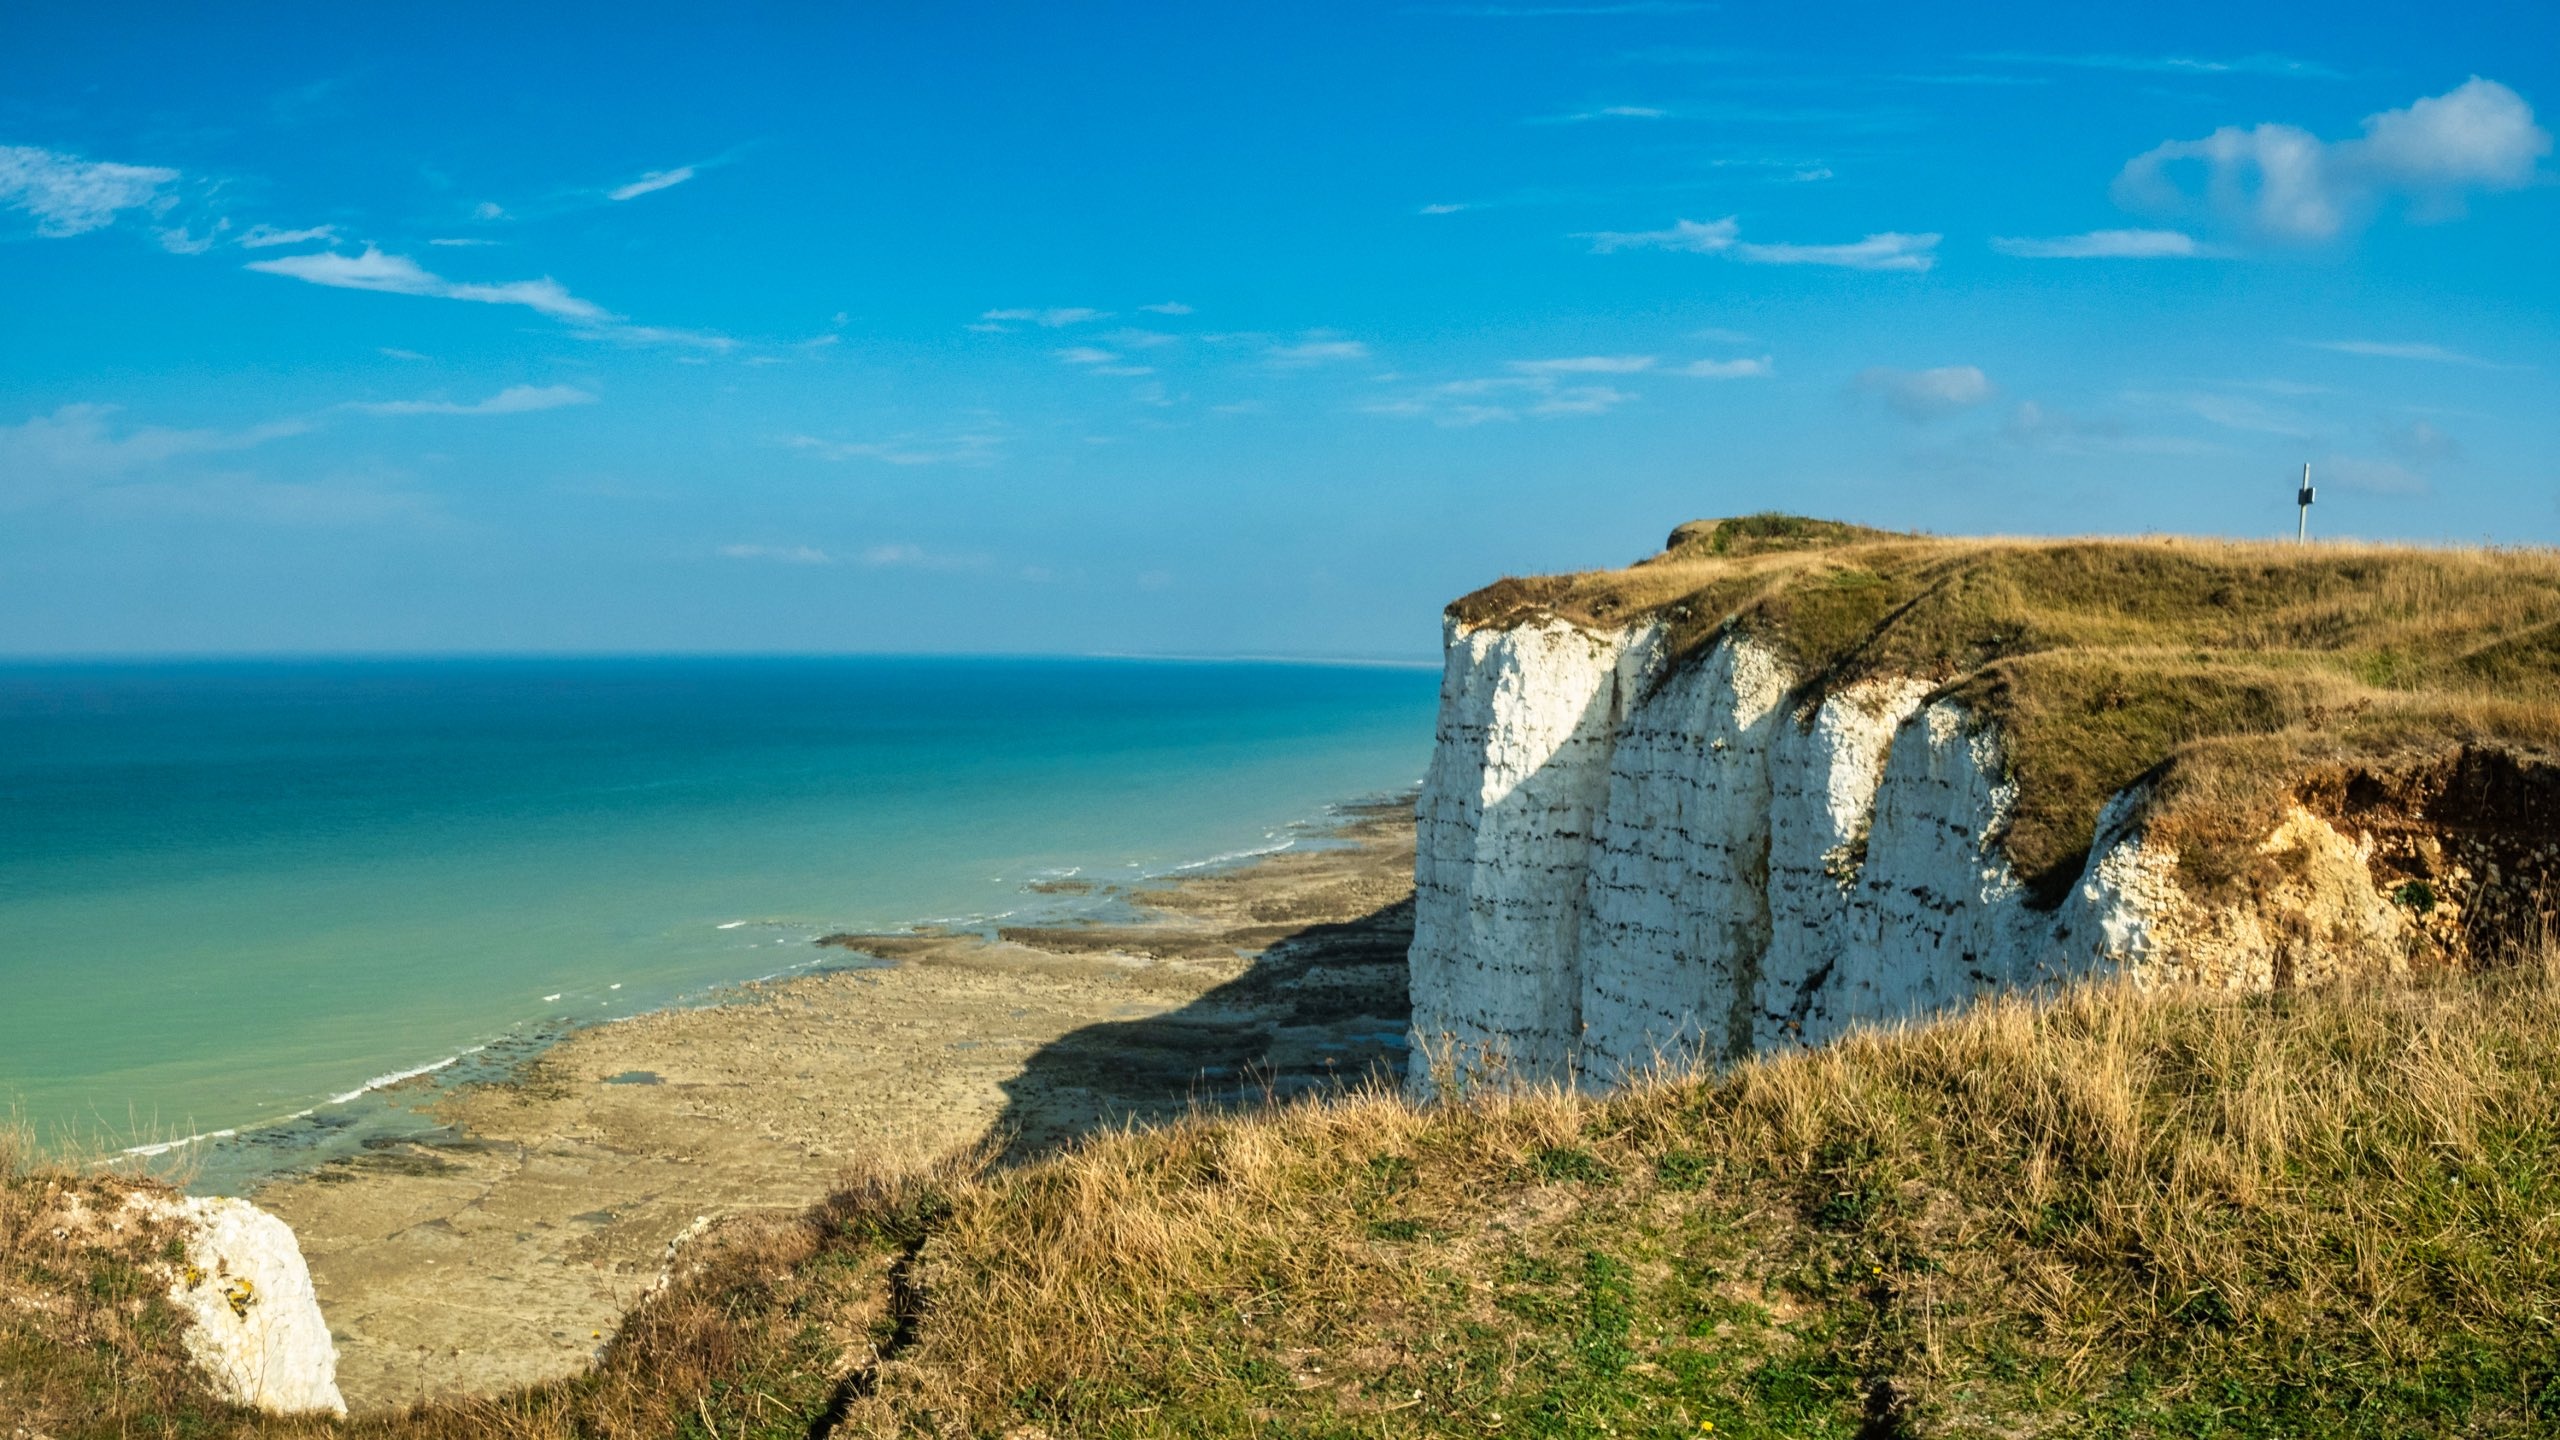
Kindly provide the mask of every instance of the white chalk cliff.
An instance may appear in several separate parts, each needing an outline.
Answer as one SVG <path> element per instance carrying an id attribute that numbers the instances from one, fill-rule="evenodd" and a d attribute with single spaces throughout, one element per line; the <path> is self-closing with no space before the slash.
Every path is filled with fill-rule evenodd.
<path id="1" fill-rule="evenodd" d="M 347 1413 L 335 1380 L 336 1353 L 295 1236 L 287 1223 L 244 1200 L 221 1198 L 161 1198 L 137 1193 L 127 1203 L 175 1226 L 185 1257 L 175 1264 L 168 1298 L 190 1318 L 184 1341 L 189 1355 L 217 1394 L 235 1403 L 279 1414 Z"/>
<path id="2" fill-rule="evenodd" d="M 1608 1085 L 1657 1064 L 1688 1065 L 1829 1039 L 1849 1026 L 1941 1011 L 1987 993 L 2105 971 L 2264 986 L 2266 947 L 2243 917 L 2204 913 L 2177 888 L 2174 855 L 2144 841 L 2138 794 L 2119 795 L 2100 818 L 2085 868 L 2058 908 L 2037 908 L 1998 846 L 2014 796 L 1997 734 L 1919 678 L 1870 679 L 1809 699 L 1776 651 L 1731 630 L 1676 667 L 1653 625 L 1601 632 L 1546 618 L 1484 629 L 1449 621 L 1436 745 L 1419 804 L 1411 1085 L 1426 1094 L 1451 1077 L 1484 1074 Z M 2371 927 L 2378 942 L 2398 923 L 2364 878 L 2351 842 L 2301 812 L 2269 845 L 2300 849 L 2340 879 L 2343 925 Z"/>

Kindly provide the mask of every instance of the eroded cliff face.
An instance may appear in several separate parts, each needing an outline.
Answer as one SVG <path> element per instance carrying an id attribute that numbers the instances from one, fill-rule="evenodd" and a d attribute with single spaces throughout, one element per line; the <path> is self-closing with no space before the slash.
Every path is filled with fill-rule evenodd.
<path id="1" fill-rule="evenodd" d="M 139 1196 L 131 1203 L 166 1215 L 180 1229 L 185 1255 L 175 1267 L 168 1297 L 191 1318 L 184 1340 L 190 1356 L 218 1394 L 236 1403 L 278 1414 L 347 1413 L 335 1380 L 336 1352 L 295 1235 L 284 1221 L 248 1202 L 229 1198 L 161 1199 Z"/>
<path id="2" fill-rule="evenodd" d="M 2406 913 L 2376 891 L 2359 844 L 2299 806 L 2264 844 L 2285 882 L 2249 908 L 2201 906 L 2179 886 L 2175 855 L 2144 837 L 2141 793 L 2119 794 L 2100 817 L 2087 863 L 2058 906 L 2038 907 L 1999 847 L 2015 793 L 1998 735 L 1920 677 L 1869 679 L 1816 695 L 1771 650 L 1732 630 L 1677 667 L 1657 627 L 1593 631 L 1551 618 L 1489 628 L 1450 622 L 1436 747 L 1420 802 L 1411 1083 L 1423 1094 L 1470 1074 L 1608 1085 L 1656 1065 L 1685 1065 L 1829 1039 L 1850 1026 L 1942 1011 L 1984 994 L 2101 972 L 2262 988 L 2314 964 L 2393 963 L 2405 952 Z"/>

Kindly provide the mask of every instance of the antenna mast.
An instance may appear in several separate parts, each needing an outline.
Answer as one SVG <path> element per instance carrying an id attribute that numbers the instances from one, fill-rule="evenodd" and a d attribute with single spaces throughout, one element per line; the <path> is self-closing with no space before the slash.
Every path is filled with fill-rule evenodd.
<path id="1" fill-rule="evenodd" d="M 2307 544 L 2307 522 L 2308 512 L 2315 499 L 2315 490 L 2310 479 L 2310 466 L 2307 461 L 2303 467 L 2302 479 L 2297 495 L 2298 515 L 2297 544 Z"/>

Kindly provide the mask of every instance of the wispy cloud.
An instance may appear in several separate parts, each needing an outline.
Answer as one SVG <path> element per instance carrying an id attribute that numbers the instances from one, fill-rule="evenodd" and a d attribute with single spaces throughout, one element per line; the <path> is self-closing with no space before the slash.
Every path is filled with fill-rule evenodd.
<path id="1" fill-rule="evenodd" d="M 805 545 L 739 544 L 720 545 L 716 553 L 723 558 L 746 561 L 759 561 L 792 565 L 825 565 L 835 563 L 834 557 L 821 548 Z"/>
<path id="2" fill-rule="evenodd" d="M 981 313 L 980 321 L 989 324 L 1000 324 L 1004 322 L 1028 322 L 1044 328 L 1059 328 L 1109 318 L 1112 312 L 1084 307 L 1054 307 L 1050 308 L 1014 308 L 992 309 Z"/>
<path id="3" fill-rule="evenodd" d="M 1453 380 L 1355 407 L 1361 413 L 1393 418 L 1424 419 L 1444 428 L 1469 428 L 1484 424 L 1603 415 L 1641 397 L 1611 384 L 1589 382 L 1587 376 L 1638 373 L 1655 363 L 1654 357 L 1581 357 L 1557 361 L 1510 362 L 1509 374 Z"/>
<path id="4" fill-rule="evenodd" d="M 1550 116 L 1535 117 L 1528 123 L 1539 124 L 1576 124 L 1615 119 L 1667 119 L 1673 112 L 1659 107 L 1621 104 Z"/>
<path id="5" fill-rule="evenodd" d="M 1124 377 L 1144 376 L 1154 373 L 1152 366 L 1125 364 L 1118 353 L 1097 346 L 1073 346 L 1053 352 L 1056 358 L 1068 364 L 1086 368 L 1095 374 Z"/>
<path id="6" fill-rule="evenodd" d="M 241 471 L 235 456 L 312 430 L 311 422 L 297 418 L 232 429 L 191 429 L 124 425 L 112 405 L 75 404 L 0 430 L 0 510 L 67 505 L 120 520 L 202 519 L 288 525 L 339 525 L 428 518 L 434 509 L 431 500 L 364 474 L 340 474 L 321 481 L 277 481 Z"/>
<path id="7" fill-rule="evenodd" d="M 482 416 L 527 413 L 595 403 L 599 397 L 588 391 L 565 385 L 535 386 L 518 384 L 477 402 L 418 400 L 379 402 L 350 402 L 345 408 L 368 414 L 389 416 L 422 415 Z"/>
<path id="8" fill-rule="evenodd" d="M 1195 313 L 1195 307 L 1175 300 L 1138 306 L 1144 312 L 1169 316 L 1183 316 Z"/>
<path id="9" fill-rule="evenodd" d="M 1587 232 L 1575 237 L 1591 240 L 1594 253 L 1610 253 L 1632 249 L 1657 249 L 1695 253 L 1721 253 L 1729 251 L 1737 242 L 1739 231 L 1738 218 L 1729 216 L 1716 221 L 1702 223 L 1679 218 L 1668 229 L 1636 232 L 1609 231 Z"/>
<path id="10" fill-rule="evenodd" d="M 2202 244 L 2183 232 L 2170 230 L 2114 229 L 2060 237 L 1996 237 L 1989 242 L 1995 251 L 2014 257 L 2044 259 L 2102 259 L 2212 258 L 2228 252 Z"/>
<path id="11" fill-rule="evenodd" d="M 183 429 L 151 426 L 120 427 L 111 422 L 120 407 L 102 404 L 72 404 L 0 430 L 0 454 L 28 467 L 89 477 L 117 477 L 183 457 L 243 451 L 311 431 L 309 420 L 286 419 L 238 429 Z"/>
<path id="12" fill-rule="evenodd" d="M 616 202 L 622 202 L 685 183 L 697 176 L 697 166 L 685 165 L 668 170 L 648 172 L 636 179 L 606 192 L 606 199 Z"/>
<path id="13" fill-rule="evenodd" d="M 251 262 L 245 268 L 331 287 L 509 305 L 520 305 L 558 319 L 606 323 L 616 318 L 601 307 L 576 297 L 552 278 L 494 283 L 456 282 L 431 273 L 406 256 L 387 254 L 370 245 L 359 255 L 322 252 Z"/>
<path id="14" fill-rule="evenodd" d="M 1537 376 L 1580 374 L 1631 374 L 1651 369 L 1657 362 L 1657 357 L 1649 355 L 1614 355 L 1514 361 L 1508 362 L 1506 368 L 1518 374 Z"/>
<path id="15" fill-rule="evenodd" d="M 1852 388 L 1878 397 L 1900 415 L 1916 423 L 1935 422 L 1992 400 L 1997 390 L 1983 370 L 1970 364 L 1913 370 L 1873 367 L 1858 374 Z"/>
<path id="16" fill-rule="evenodd" d="M 2365 225 L 2387 200 L 2405 200 L 2411 219 L 2430 222 L 2458 217 L 2472 191 L 2512 190 L 2530 184 L 2553 143 L 2527 103 L 2507 86 L 2475 76 L 2449 92 L 2366 117 L 2360 138 L 2330 142 L 2289 123 L 2225 126 L 2200 139 L 2165 142 L 2127 162 L 2113 184 L 2117 203 L 2140 212 L 2203 217 L 2266 239 L 2296 242 L 2322 241 Z"/>
<path id="17" fill-rule="evenodd" d="M 1936 233 L 1916 234 L 1883 231 L 1854 242 L 1834 244 L 1738 244 L 1734 249 L 1735 258 L 1754 264 L 1811 265 L 1871 271 L 1924 272 L 1935 264 L 1934 252 L 1942 237 Z"/>
<path id="18" fill-rule="evenodd" d="M 1747 264 L 1808 265 L 1886 272 L 1924 272 L 1933 267 L 1940 234 L 1874 233 L 1854 242 L 1831 244 L 1759 243 L 1741 241 L 1737 217 L 1728 216 L 1709 223 L 1680 219 L 1664 230 L 1632 232 L 1588 232 L 1575 237 L 1590 240 L 1593 252 L 1605 254 L 1634 249 L 1655 249 L 1724 256 Z"/>
<path id="19" fill-rule="evenodd" d="M 579 327 L 572 332 L 579 338 L 592 341 L 638 347 L 661 347 L 729 354 L 741 348 L 741 342 L 734 337 L 714 332 L 685 328 L 635 324 L 611 318 L 604 321 Z"/>
<path id="20" fill-rule="evenodd" d="M 2179 410 L 2220 428 L 2248 434 L 2266 434 L 2292 439 L 2309 439 L 2315 427 L 2308 417 L 2250 395 L 2207 390 L 2158 392 L 2134 391 L 2123 397 L 2133 404 Z"/>
<path id="21" fill-rule="evenodd" d="M 2019 402 L 2002 427 L 2001 437 L 2009 443 L 2054 454 L 2075 455 L 2172 455 L 2189 456 L 2214 453 L 2221 447 L 2189 437 L 2134 433 L 2113 417 L 2082 417 L 2028 400 Z"/>
<path id="22" fill-rule="evenodd" d="M 898 466 L 960 465 L 971 466 L 991 464 L 1002 458 L 1002 435 L 989 431 L 976 431 L 936 438 L 904 435 L 880 442 L 840 442 L 807 435 L 784 436 L 782 444 L 834 462 L 862 459 Z"/>
<path id="23" fill-rule="evenodd" d="M 881 542 L 844 554 L 805 544 L 738 543 L 719 546 L 716 553 L 725 559 L 799 566 L 851 565 L 876 569 L 892 568 L 945 571 L 973 571 L 987 569 L 991 558 L 983 554 L 942 552 L 905 542 Z M 1025 574 L 1026 579 L 1047 577 Z"/>
<path id="24" fill-rule="evenodd" d="M 1774 373 L 1773 357 L 1765 355 L 1757 357 L 1725 360 L 1699 359 L 1679 368 L 1673 373 L 1694 378 L 1724 380 L 1768 377 Z"/>
<path id="25" fill-rule="evenodd" d="M 242 233 L 235 243 L 245 248 L 265 248 L 314 242 L 336 243 L 338 238 L 336 227 L 327 225 L 297 229 L 283 229 L 265 224 L 255 224 Z"/>
<path id="26" fill-rule="evenodd" d="M 71 154 L 24 146 L 0 146 L 0 205 L 34 216 L 38 235 L 54 238 L 70 237 L 109 226 L 123 210 L 156 208 L 163 200 L 161 188 L 179 179 L 178 170 L 85 160 Z"/>
<path id="27" fill-rule="evenodd" d="M 1311 334 L 1295 343 L 1270 345 L 1263 353 L 1271 364 L 1283 368 L 1304 368 L 1369 358 L 1370 351 L 1366 344 L 1357 340 L 1337 338 L 1319 334 Z"/>
<path id="28" fill-rule="evenodd" d="M 2396 342 L 2356 339 L 2319 341 L 2305 340 L 2294 342 L 2310 348 L 2361 357 L 2406 360 L 2490 368 L 2504 368 L 2491 361 L 2437 344 L 2425 342 Z"/>
<path id="29" fill-rule="evenodd" d="M 2329 79 L 2344 78 L 2343 72 L 2322 63 L 2269 54 L 2224 59 L 2184 55 L 2062 54 L 2004 52 L 1966 57 L 1975 63 L 2104 70 L 2134 73 L 2203 76 L 2223 75 Z"/>

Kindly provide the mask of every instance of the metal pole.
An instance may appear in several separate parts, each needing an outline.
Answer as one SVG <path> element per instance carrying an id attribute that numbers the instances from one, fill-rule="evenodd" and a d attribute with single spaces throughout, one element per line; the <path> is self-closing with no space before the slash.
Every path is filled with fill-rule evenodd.
<path id="1" fill-rule="evenodd" d="M 2307 461 L 2303 468 L 2302 482 L 2297 495 L 2298 513 L 2297 544 L 2307 544 L 2307 516 L 2315 494 L 2310 479 L 2310 467 Z"/>

